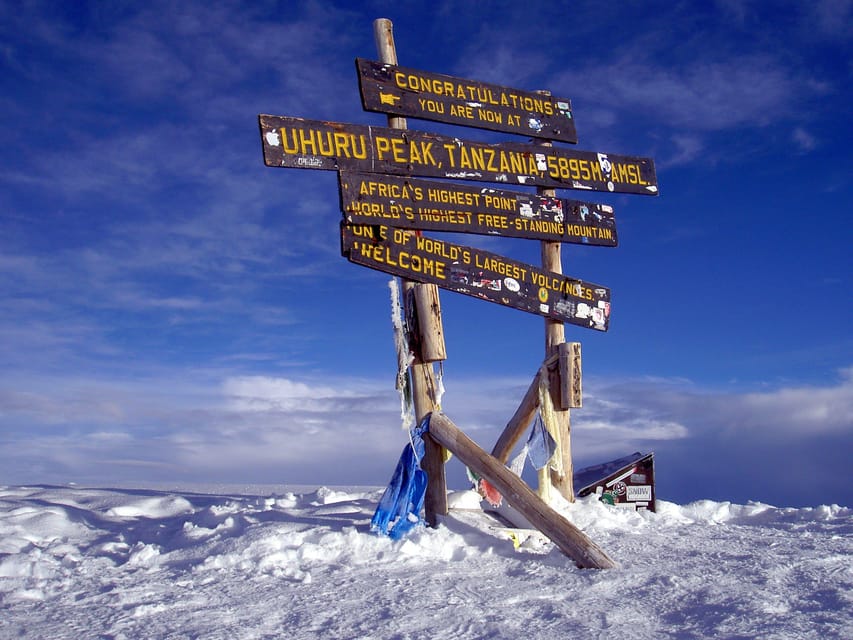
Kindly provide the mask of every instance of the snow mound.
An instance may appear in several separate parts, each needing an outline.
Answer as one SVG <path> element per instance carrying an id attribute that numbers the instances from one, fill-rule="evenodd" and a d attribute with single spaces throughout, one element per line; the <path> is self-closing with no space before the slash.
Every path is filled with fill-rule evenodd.
<path id="1" fill-rule="evenodd" d="M 369 521 L 383 490 L 330 489 L 257 495 L 37 486 L 0 488 L 0 637 L 51 638 L 316 638 L 445 637 L 449 638 L 682 637 L 853 638 L 853 513 L 837 505 L 785 510 L 761 503 L 736 504 L 702 501 L 681 506 L 659 500 L 657 514 L 609 507 L 592 498 L 554 505 L 619 563 L 619 570 L 582 571 L 550 544 L 538 555 L 515 550 L 511 543 L 468 527 L 419 528 L 398 542 L 369 533 Z M 478 509 L 478 495 L 465 491 L 450 494 L 451 507 Z"/>

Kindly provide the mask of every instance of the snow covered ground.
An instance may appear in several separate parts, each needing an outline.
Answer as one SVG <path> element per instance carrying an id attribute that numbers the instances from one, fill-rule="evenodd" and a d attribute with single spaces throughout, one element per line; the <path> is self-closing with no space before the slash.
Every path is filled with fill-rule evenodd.
<path id="1" fill-rule="evenodd" d="M 368 533 L 368 524 L 382 489 L 293 489 L 205 492 L 39 486 L 0 486 L 0 638 L 62 639 L 213 638 L 549 638 L 853 638 L 853 510 L 837 506 L 792 509 L 704 501 L 681 506 L 659 501 L 657 513 L 636 513 L 588 500 L 559 508 L 620 564 L 614 571 L 579 570 L 554 547 L 544 553 L 516 551 L 512 544 L 451 520 L 436 529 L 421 529 L 397 542 Z"/>

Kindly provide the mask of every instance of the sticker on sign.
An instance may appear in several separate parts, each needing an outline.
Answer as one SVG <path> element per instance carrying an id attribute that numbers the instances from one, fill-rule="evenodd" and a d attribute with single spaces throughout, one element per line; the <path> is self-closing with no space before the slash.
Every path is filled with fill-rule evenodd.
<path id="1" fill-rule="evenodd" d="M 627 488 L 627 500 L 631 502 L 644 501 L 651 501 L 652 497 L 652 489 L 651 485 L 629 486 Z"/>

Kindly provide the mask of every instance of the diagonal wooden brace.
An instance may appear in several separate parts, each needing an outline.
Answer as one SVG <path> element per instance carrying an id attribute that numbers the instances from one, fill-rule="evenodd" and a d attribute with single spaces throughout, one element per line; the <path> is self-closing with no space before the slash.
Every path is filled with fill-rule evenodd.
<path id="1" fill-rule="evenodd" d="M 433 412 L 430 417 L 429 433 L 434 440 L 453 453 L 460 461 L 489 482 L 500 492 L 510 505 L 518 511 L 534 526 L 551 540 L 558 548 L 581 568 L 615 568 L 615 562 L 580 530 L 550 507 L 517 476 L 496 458 L 488 454 L 469 438 L 445 414 Z"/>

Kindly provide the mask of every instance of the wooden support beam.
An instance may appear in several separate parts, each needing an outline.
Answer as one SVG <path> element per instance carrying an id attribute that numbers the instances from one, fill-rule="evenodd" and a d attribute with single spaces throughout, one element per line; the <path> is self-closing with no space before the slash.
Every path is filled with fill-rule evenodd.
<path id="1" fill-rule="evenodd" d="M 424 501 L 425 522 L 433 528 L 439 524 L 439 516 L 448 515 L 446 480 L 445 453 L 443 447 L 428 434 L 424 437 L 425 453 L 420 465 L 427 475 L 427 484 Z M 436 386 L 432 365 L 415 362 L 410 368 L 416 423 L 420 424 L 422 419 L 437 408 L 436 395 Z"/>
<path id="2" fill-rule="evenodd" d="M 559 344 L 559 365 L 561 404 L 561 409 L 582 408 L 582 378 L 581 355 L 581 343 L 573 342 Z"/>
<path id="3" fill-rule="evenodd" d="M 497 441 L 492 451 L 492 456 L 498 459 L 501 463 L 505 464 L 514 448 L 532 421 L 539 406 L 538 385 L 539 375 L 536 373 L 519 406 Z"/>
<path id="4" fill-rule="evenodd" d="M 507 424 L 492 451 L 492 455 L 505 464 L 514 448 L 532 421 L 539 407 L 538 387 L 539 383 L 539 372 L 534 377 L 515 413 Z M 559 354 L 555 353 L 544 361 L 543 365 L 549 368 L 555 366 L 558 361 Z"/>
<path id="5" fill-rule="evenodd" d="M 418 351 L 422 362 L 429 363 L 446 360 L 446 349 L 444 339 L 440 301 L 437 286 L 430 284 L 419 284 L 414 285 L 412 300 L 417 329 Z"/>
<path id="6" fill-rule="evenodd" d="M 428 476 L 428 484 L 425 497 L 425 520 L 429 526 L 437 526 L 438 516 L 446 515 L 448 510 L 446 484 L 445 457 L 443 448 L 427 435 L 424 439 L 425 445 L 425 455 L 420 464 Z M 419 347 L 415 348 L 415 361 L 410 368 L 413 400 L 417 424 L 427 415 L 438 409 L 436 394 L 436 385 L 431 360 L 425 358 Z M 433 285 L 422 285 L 403 279 L 403 298 L 407 318 L 417 311 L 409 306 L 414 304 L 412 300 L 415 295 L 426 298 L 426 307 L 434 310 L 428 321 L 433 333 L 441 337 L 440 350 L 444 351 L 443 334 L 437 288 Z M 380 62 L 398 65 L 396 49 L 393 34 L 393 23 L 387 19 L 381 18 L 374 21 L 373 25 L 375 42 Z M 405 118 L 394 116 L 388 116 L 388 126 L 397 129 L 407 129 L 407 123 Z M 435 355 L 435 340 L 430 337 L 431 349 L 429 355 Z M 416 347 L 420 346 L 424 341 L 418 334 Z M 416 287 L 425 287 L 420 293 L 413 292 Z M 435 300 L 435 305 L 433 309 L 431 301 Z M 435 291 L 429 292 L 430 287 Z"/>
<path id="7" fill-rule="evenodd" d="M 554 510 L 533 492 L 521 479 L 494 457 L 488 454 L 462 432 L 447 416 L 441 413 L 433 413 L 430 418 L 429 431 L 431 437 L 454 454 L 459 460 L 493 485 L 510 505 L 523 515 L 528 521 L 557 545 L 560 550 L 582 568 L 615 568 L 615 562 L 580 530 Z"/>
<path id="8" fill-rule="evenodd" d="M 562 468 L 555 471 L 546 467 L 540 470 L 539 477 L 540 495 L 547 496 L 547 484 L 553 484 L 567 501 L 574 502 L 572 453 L 571 448 L 570 419 L 569 412 L 562 408 L 560 375 L 551 375 L 550 397 L 555 411 L 549 416 L 551 424 L 545 423 L 560 450 L 559 460 L 562 460 Z M 559 345 L 565 343 L 565 328 L 562 321 L 545 318 L 545 356 L 548 357 L 558 353 Z M 563 273 L 561 256 L 561 246 L 560 242 L 542 241 L 541 246 L 541 255 L 543 269 L 557 273 Z M 552 189 L 546 189 L 539 187 L 536 193 L 543 196 L 554 197 L 557 193 Z M 551 147 L 552 143 L 548 141 L 542 141 L 541 146 Z M 544 95 L 550 95 L 549 91 L 540 91 Z"/>

